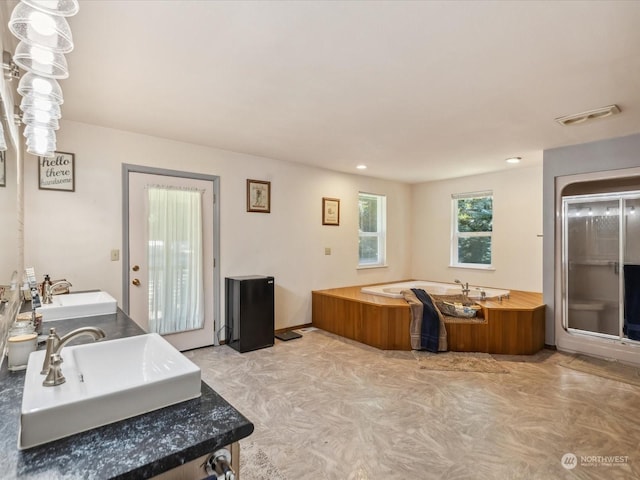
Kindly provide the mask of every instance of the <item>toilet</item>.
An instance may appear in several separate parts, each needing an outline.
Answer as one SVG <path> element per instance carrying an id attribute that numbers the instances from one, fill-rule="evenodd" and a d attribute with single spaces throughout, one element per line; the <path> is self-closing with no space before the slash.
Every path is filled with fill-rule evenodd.
<path id="1" fill-rule="evenodd" d="M 600 332 L 600 313 L 604 308 L 604 303 L 595 301 L 580 300 L 578 301 L 569 302 L 569 313 L 568 324 L 569 328 L 577 329 L 595 332 Z"/>

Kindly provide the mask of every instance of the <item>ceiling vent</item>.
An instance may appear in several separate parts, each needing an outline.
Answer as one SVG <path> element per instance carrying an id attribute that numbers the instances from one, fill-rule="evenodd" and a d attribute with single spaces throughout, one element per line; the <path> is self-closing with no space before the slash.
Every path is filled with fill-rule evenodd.
<path id="1" fill-rule="evenodd" d="M 605 118 L 621 112 L 620 108 L 616 105 L 612 105 L 603 107 L 585 112 L 565 116 L 557 118 L 554 120 L 564 126 L 570 126 L 584 123 L 588 121 Z"/>

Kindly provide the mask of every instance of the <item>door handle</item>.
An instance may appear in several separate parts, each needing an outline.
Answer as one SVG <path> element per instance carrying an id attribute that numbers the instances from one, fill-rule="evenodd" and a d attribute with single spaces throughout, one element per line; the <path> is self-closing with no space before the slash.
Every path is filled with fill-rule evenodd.
<path id="1" fill-rule="evenodd" d="M 132 280 L 132 284 L 136 286 L 140 286 L 140 282 L 141 283 L 139 279 L 135 278 Z"/>
<path id="2" fill-rule="evenodd" d="M 141 268 L 137 265 L 134 265 L 132 268 L 133 271 L 136 272 Z"/>

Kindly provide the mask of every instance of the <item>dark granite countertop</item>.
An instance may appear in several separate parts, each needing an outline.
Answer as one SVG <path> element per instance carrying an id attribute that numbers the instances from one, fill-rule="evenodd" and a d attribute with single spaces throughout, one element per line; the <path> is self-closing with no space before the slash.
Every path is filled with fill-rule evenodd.
<path id="1" fill-rule="evenodd" d="M 53 479 L 134 479 L 148 478 L 183 464 L 250 435 L 254 428 L 252 423 L 203 382 L 201 397 L 26 450 L 21 451 L 17 449 L 20 412 L 25 372 L 9 372 L 4 360 L 0 374 L 0 479 L 24 478 Z M 55 326 L 60 336 L 80 326 L 92 325 L 103 329 L 110 340 L 146 333 L 118 309 L 116 314 L 44 323 L 42 331 L 47 332 L 49 327 Z M 75 343 L 85 343 L 81 337 Z"/>

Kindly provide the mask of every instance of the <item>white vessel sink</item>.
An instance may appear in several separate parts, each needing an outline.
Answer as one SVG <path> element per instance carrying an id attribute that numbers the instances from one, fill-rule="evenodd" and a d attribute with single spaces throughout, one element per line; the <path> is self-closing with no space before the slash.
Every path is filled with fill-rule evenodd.
<path id="1" fill-rule="evenodd" d="M 40 374 L 45 352 L 41 350 L 30 354 L 26 373 L 20 421 L 19 449 L 25 449 L 191 399 L 201 396 L 201 370 L 159 335 L 152 333 L 127 338 L 66 347 L 60 351 L 64 362 L 60 365 L 67 382 L 53 387 L 44 387 L 42 383 L 46 376 Z"/>
<path id="2" fill-rule="evenodd" d="M 49 321 L 90 316 L 103 315 L 116 313 L 117 307 L 117 303 L 116 299 L 106 292 L 102 291 L 97 292 L 77 293 L 58 295 L 52 296 L 52 304 L 44 304 L 36 310 L 43 315 L 43 321 Z"/>

